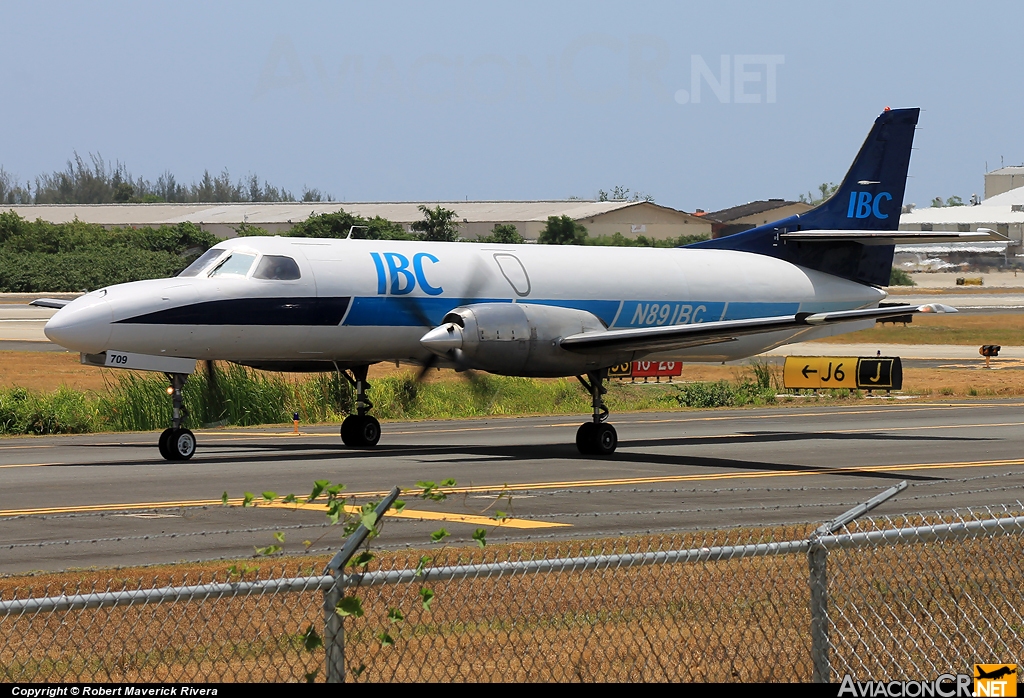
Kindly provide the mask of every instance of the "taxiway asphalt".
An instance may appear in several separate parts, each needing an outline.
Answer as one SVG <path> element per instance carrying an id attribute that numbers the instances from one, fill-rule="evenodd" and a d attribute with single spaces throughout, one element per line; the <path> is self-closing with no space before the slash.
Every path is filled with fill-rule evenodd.
<path id="1" fill-rule="evenodd" d="M 1024 494 L 1024 403 L 1020 399 L 926 403 L 878 400 L 847 407 L 817 407 L 798 403 L 776 408 L 612 415 L 620 437 L 619 451 L 610 458 L 579 457 L 572 440 L 581 418 L 573 416 L 384 424 L 381 445 L 373 451 L 353 451 L 341 446 L 336 427 L 305 428 L 298 437 L 287 427 L 206 430 L 198 433 L 199 449 L 193 461 L 168 464 L 157 455 L 156 433 L 4 438 L 0 443 L 0 573 L 167 562 L 251 555 L 254 547 L 268 545 L 275 531 L 285 532 L 285 552 L 300 552 L 308 539 L 314 552 L 334 549 L 341 537 L 326 526 L 322 509 L 285 506 L 238 507 L 244 492 L 307 495 L 316 479 L 345 483 L 349 492 L 373 497 L 396 485 L 408 487 L 422 480 L 456 479 L 458 486 L 446 502 L 432 503 L 409 497 L 402 517 L 390 517 L 379 542 L 383 547 L 423 546 L 431 531 L 444 526 L 455 544 L 468 542 L 476 528 L 488 528 L 488 541 L 587 537 L 656 531 L 827 520 L 905 478 L 911 487 L 879 510 L 883 513 L 945 510 L 955 506 L 1018 505 Z M 499 509 L 514 516 L 500 527 L 491 517 Z M 234 506 L 220 505 L 226 491 Z"/>

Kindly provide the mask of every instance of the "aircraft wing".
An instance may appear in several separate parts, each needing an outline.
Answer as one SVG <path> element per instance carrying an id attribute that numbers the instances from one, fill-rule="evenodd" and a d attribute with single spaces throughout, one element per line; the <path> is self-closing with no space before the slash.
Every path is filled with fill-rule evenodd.
<path id="1" fill-rule="evenodd" d="M 560 346 L 568 350 L 584 354 L 614 351 L 638 351 L 651 352 L 672 350 L 731 341 L 741 336 L 862 320 L 886 318 L 918 313 L 955 313 L 957 309 L 941 304 L 922 305 L 896 305 L 878 308 L 816 313 L 799 313 L 792 315 L 669 326 L 636 328 L 575 334 L 562 339 Z"/>
<path id="2" fill-rule="evenodd" d="M 33 300 L 28 305 L 33 306 L 48 308 L 53 308 L 58 309 L 62 308 L 72 301 L 69 300 L 59 299 L 41 298 Z"/>

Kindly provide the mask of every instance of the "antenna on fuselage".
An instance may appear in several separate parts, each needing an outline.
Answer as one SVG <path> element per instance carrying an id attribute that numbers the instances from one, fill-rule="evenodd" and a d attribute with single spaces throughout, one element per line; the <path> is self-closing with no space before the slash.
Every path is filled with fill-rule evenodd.
<path id="1" fill-rule="evenodd" d="M 361 229 L 368 230 L 369 226 L 360 226 L 354 225 L 350 227 L 349 235 L 345 238 L 347 239 L 351 239 L 354 231 L 356 228 Z"/>

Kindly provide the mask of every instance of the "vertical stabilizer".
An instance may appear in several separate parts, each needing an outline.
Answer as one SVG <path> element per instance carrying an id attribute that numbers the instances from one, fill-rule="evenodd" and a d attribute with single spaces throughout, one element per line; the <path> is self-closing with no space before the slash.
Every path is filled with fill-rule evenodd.
<path id="1" fill-rule="evenodd" d="M 920 110 L 916 108 L 891 110 L 887 108 L 876 120 L 864 143 L 835 194 L 817 207 L 807 212 L 736 234 L 691 245 L 696 248 L 727 249 L 768 255 L 841 277 L 872 285 L 888 285 L 894 249 L 891 245 L 868 246 L 854 241 L 787 241 L 778 239 L 779 233 L 803 230 L 846 230 L 889 231 L 898 230 L 914 134 Z"/>

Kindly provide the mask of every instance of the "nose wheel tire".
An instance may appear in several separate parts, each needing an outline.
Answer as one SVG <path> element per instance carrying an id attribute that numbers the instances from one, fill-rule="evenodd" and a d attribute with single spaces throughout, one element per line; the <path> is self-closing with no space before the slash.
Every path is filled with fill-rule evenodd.
<path id="1" fill-rule="evenodd" d="M 380 424 L 377 419 L 369 415 L 351 415 L 344 420 L 340 431 L 342 440 L 345 445 L 355 448 L 372 448 L 378 444 L 381 434 Z"/>
<path id="2" fill-rule="evenodd" d="M 173 459 L 170 453 L 168 445 L 173 429 L 168 428 L 163 431 L 159 437 L 158 448 L 160 455 L 166 460 L 173 460 Z"/>
<path id="3" fill-rule="evenodd" d="M 579 427 L 576 436 L 576 442 L 579 452 L 584 455 L 592 455 L 603 456 L 610 455 L 615 452 L 617 445 L 617 432 L 611 424 L 603 423 L 586 422 Z"/>
<path id="4" fill-rule="evenodd" d="M 194 435 L 189 429 L 167 429 L 161 434 L 158 444 L 158 448 L 161 456 L 170 461 L 182 461 L 192 459 L 196 449 L 196 440 Z"/>

